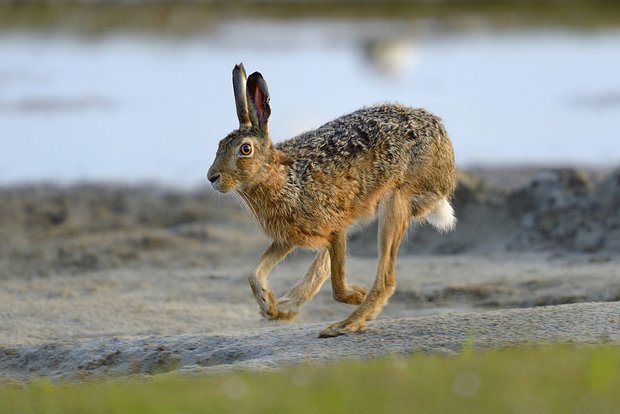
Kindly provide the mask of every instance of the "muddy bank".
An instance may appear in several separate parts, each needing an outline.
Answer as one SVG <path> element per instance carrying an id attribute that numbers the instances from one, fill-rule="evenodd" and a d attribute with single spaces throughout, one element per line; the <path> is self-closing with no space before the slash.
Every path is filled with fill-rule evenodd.
<path id="1" fill-rule="evenodd" d="M 48 185 L 38 185 L 0 189 L 0 278 L 36 276 L 64 273 L 80 274 L 84 272 L 127 267 L 195 267 L 217 261 L 221 251 L 234 249 L 240 254 L 259 250 L 264 240 L 246 214 L 233 200 L 220 198 L 205 188 L 194 192 L 185 192 L 146 186 L 134 187 L 111 185 L 90 185 L 63 187 Z"/>
<path id="2" fill-rule="evenodd" d="M 137 187 L 105 185 L 91 185 L 64 187 L 37 185 L 0 189 L 0 278 L 46 275 L 68 272 L 73 273 L 129 267 L 198 267 L 246 255 L 254 260 L 268 242 L 234 198 L 213 193 L 208 187 L 186 192 L 147 186 Z M 608 261 L 620 251 L 620 168 L 604 174 L 571 169 L 524 170 L 512 180 L 492 171 L 460 173 L 459 186 L 453 201 L 459 222 L 455 231 L 443 236 L 425 225 L 413 225 L 400 254 L 473 254 L 545 252 L 550 255 L 585 254 L 596 260 Z M 376 223 L 352 230 L 349 239 L 349 253 L 355 256 L 376 256 Z"/>
<path id="3" fill-rule="evenodd" d="M 477 347 L 492 347 L 534 342 L 619 342 L 620 264 L 619 245 L 620 170 L 599 174 L 564 168 L 560 170 L 528 170 L 520 174 L 487 171 L 461 173 L 454 201 L 459 222 L 455 232 L 442 236 L 421 225 L 411 230 L 397 263 L 398 289 L 377 321 L 369 324 L 367 333 L 319 341 L 318 330 L 349 315 L 351 306 L 333 301 L 329 281 L 290 324 L 262 321 L 246 280 L 267 242 L 249 216 L 229 197 L 219 197 L 205 189 L 182 191 L 145 186 L 90 185 L 63 187 L 44 185 L 0 189 L 0 378 L 22 380 L 36 376 L 71 379 L 113 375 L 150 374 L 173 371 L 209 373 L 234 368 L 265 368 L 306 361 L 372 357 L 397 352 L 457 352 L 472 335 Z M 347 277 L 350 283 L 370 285 L 374 277 L 376 233 L 371 225 L 351 233 Z M 278 295 L 284 294 L 304 274 L 312 259 L 310 253 L 299 251 L 273 270 L 269 283 Z"/>

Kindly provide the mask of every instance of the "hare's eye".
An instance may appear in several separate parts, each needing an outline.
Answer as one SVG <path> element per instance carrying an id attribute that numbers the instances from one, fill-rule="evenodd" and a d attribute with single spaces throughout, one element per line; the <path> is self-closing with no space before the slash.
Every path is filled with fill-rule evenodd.
<path id="1" fill-rule="evenodd" d="M 252 146 L 249 144 L 242 144 L 239 149 L 241 155 L 247 156 L 251 154 L 253 149 L 252 150 Z"/>

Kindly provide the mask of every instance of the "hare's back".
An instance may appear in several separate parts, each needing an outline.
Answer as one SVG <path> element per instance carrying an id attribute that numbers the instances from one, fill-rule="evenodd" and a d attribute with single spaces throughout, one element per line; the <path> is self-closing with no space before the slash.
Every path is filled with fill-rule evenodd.
<path id="1" fill-rule="evenodd" d="M 278 145 L 278 149 L 290 154 L 297 160 L 310 159 L 316 162 L 338 163 L 350 161 L 365 154 L 371 150 L 378 150 L 382 152 L 391 152 L 395 150 L 420 149 L 426 146 L 429 141 L 446 135 L 440 119 L 424 109 L 416 109 L 396 104 L 385 104 L 365 108 L 340 117 L 323 125 L 317 129 L 303 133 Z"/>

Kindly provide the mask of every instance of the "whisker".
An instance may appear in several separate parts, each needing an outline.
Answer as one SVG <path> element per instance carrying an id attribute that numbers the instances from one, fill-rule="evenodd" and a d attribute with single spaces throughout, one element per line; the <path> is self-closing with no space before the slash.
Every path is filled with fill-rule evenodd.
<path id="1" fill-rule="evenodd" d="M 256 208 L 253 204 L 257 204 L 255 200 L 248 194 L 245 192 L 241 190 L 239 190 L 239 194 L 241 199 L 244 203 L 250 212 L 255 221 L 260 225 L 260 222 L 259 217 L 257 213 Z"/>

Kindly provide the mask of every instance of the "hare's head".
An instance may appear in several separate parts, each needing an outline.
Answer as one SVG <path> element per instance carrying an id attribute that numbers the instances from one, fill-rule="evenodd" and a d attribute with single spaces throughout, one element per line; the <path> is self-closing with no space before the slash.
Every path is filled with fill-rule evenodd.
<path id="1" fill-rule="evenodd" d="M 238 64 L 233 71 L 233 84 L 239 127 L 219 142 L 216 157 L 208 172 L 208 179 L 216 190 L 224 192 L 240 189 L 253 183 L 263 168 L 269 164 L 274 154 L 274 150 L 268 132 L 268 120 L 271 112 L 267 85 L 260 73 L 255 72 L 247 79 L 243 64 Z"/>

